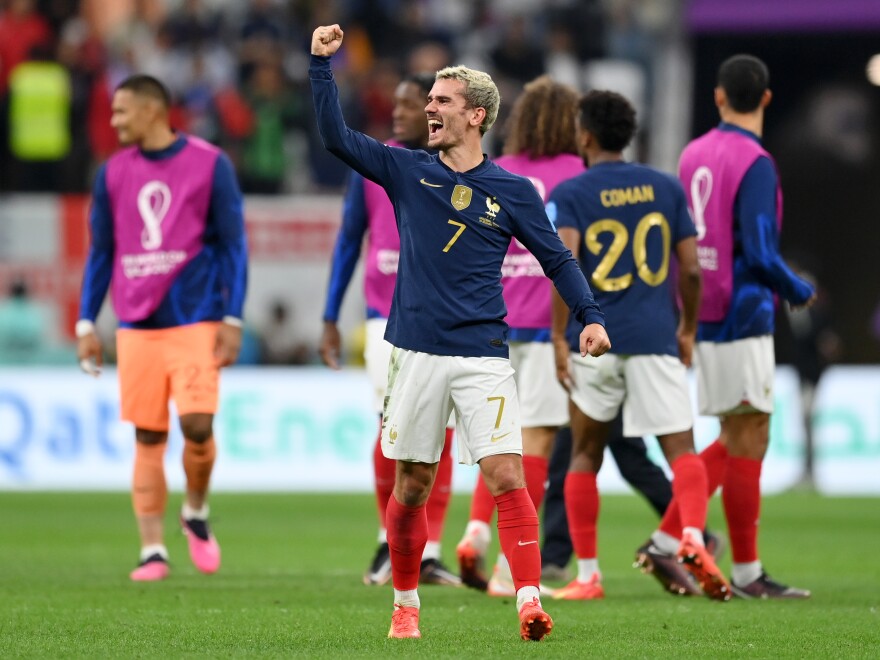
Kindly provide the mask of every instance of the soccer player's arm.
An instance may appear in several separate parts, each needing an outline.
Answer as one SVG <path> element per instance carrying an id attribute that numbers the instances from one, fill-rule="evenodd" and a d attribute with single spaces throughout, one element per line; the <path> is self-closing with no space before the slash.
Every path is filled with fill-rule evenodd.
<path id="1" fill-rule="evenodd" d="M 564 246 L 535 188 L 530 184 L 521 188 L 523 193 L 521 202 L 514 215 L 514 228 L 516 236 L 540 263 L 544 272 L 553 282 L 558 293 L 584 328 L 580 338 L 580 348 L 582 355 L 600 356 L 610 348 L 610 343 L 604 329 L 604 316 L 597 305 L 584 275 L 569 249 Z M 562 198 L 560 194 L 557 198 L 557 208 Z"/>
<path id="2" fill-rule="evenodd" d="M 681 305 L 678 328 L 676 333 L 680 359 L 686 366 L 691 367 L 698 322 L 698 314 L 701 297 L 702 280 L 696 245 L 696 228 L 687 208 L 685 193 L 678 179 L 670 177 L 675 197 L 675 214 L 674 225 L 675 249 L 678 266 L 678 292 Z"/>
<path id="3" fill-rule="evenodd" d="M 343 202 L 342 222 L 335 246 L 331 262 L 331 269 L 323 317 L 323 329 L 319 350 L 325 365 L 338 370 L 341 344 L 341 339 L 337 324 L 343 299 L 359 258 L 361 246 L 368 227 L 368 218 L 364 193 L 364 179 L 357 172 L 352 172 Z"/>
<path id="4" fill-rule="evenodd" d="M 91 237 L 89 250 L 85 265 L 80 296 L 79 315 L 75 330 L 77 341 L 77 352 L 81 368 L 91 375 L 98 375 L 102 364 L 102 350 L 94 325 L 109 287 L 113 271 L 114 243 L 112 214 L 106 182 L 106 165 L 102 165 L 98 171 L 93 186 L 92 199 L 89 216 L 89 224 Z"/>
<path id="5" fill-rule="evenodd" d="M 749 268 L 761 282 L 770 287 L 793 306 L 800 306 L 811 303 L 815 296 L 814 286 L 798 276 L 785 264 L 779 251 L 779 234 L 777 220 L 777 171 L 768 157 L 760 156 L 744 175 L 737 195 L 738 215 L 741 233 L 741 240 L 744 258 Z"/>
<path id="6" fill-rule="evenodd" d="M 219 239 L 216 253 L 219 264 L 219 276 L 224 295 L 224 315 L 218 331 L 214 350 L 219 366 L 227 366 L 236 362 L 242 341 L 243 310 L 248 278 L 248 259 L 242 196 L 232 163 L 225 154 L 220 154 L 215 165 L 208 221 L 216 227 Z"/>
<path id="7" fill-rule="evenodd" d="M 390 147 L 364 134 L 349 128 L 345 123 L 340 104 L 338 91 L 330 65 L 330 57 L 311 55 L 309 74 L 312 90 L 314 107 L 319 131 L 325 148 L 366 178 L 372 180 L 390 191 L 394 184 L 392 151 L 402 154 L 410 154 L 409 150 Z"/>

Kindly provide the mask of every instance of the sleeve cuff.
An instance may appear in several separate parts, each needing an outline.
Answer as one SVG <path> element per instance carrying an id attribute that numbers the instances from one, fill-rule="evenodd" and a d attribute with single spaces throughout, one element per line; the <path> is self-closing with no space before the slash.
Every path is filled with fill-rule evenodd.
<path id="1" fill-rule="evenodd" d="M 222 322 L 229 325 L 239 328 L 243 328 L 243 321 L 239 318 L 231 315 L 227 315 L 222 318 Z"/>

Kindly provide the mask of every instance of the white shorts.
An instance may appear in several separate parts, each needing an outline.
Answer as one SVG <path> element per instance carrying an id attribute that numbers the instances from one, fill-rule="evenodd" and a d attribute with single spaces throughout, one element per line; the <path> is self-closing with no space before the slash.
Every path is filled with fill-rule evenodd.
<path id="1" fill-rule="evenodd" d="M 382 451 L 387 458 L 427 463 L 439 462 L 445 439 L 444 428 L 451 412 L 455 412 L 458 457 L 461 464 L 472 465 L 489 455 L 511 453 L 522 454 L 522 442 L 518 399 L 513 370 L 508 359 L 441 356 L 393 348 L 382 425 Z"/>
<path id="2" fill-rule="evenodd" d="M 542 427 L 557 427 L 567 425 L 569 420 L 568 403 L 568 394 L 557 380 L 553 344 L 549 342 L 511 342 L 509 346 L 511 365 L 515 372 L 515 377 L 520 404 L 521 426 L 525 428 Z"/>
<path id="3" fill-rule="evenodd" d="M 628 356 L 607 353 L 597 358 L 572 353 L 570 364 L 571 377 L 574 383 L 571 399 L 584 414 L 599 422 L 611 422 L 623 406 L 623 431 L 626 436 L 663 435 L 689 430 L 693 425 L 693 413 L 689 395 L 686 368 L 678 358 L 670 355 L 636 355 Z"/>
<path id="4" fill-rule="evenodd" d="M 762 335 L 729 342 L 697 342 L 695 351 L 697 374 L 699 410 L 700 414 L 721 416 L 735 414 L 762 412 L 769 414 L 773 412 L 773 390 L 775 370 L 775 355 L 772 335 Z"/>
<path id="5" fill-rule="evenodd" d="M 381 414 L 388 381 L 388 367 L 393 346 L 383 338 L 387 324 L 387 319 L 379 318 L 366 320 L 364 356 L 366 370 L 373 389 L 374 403 L 377 412 Z"/>

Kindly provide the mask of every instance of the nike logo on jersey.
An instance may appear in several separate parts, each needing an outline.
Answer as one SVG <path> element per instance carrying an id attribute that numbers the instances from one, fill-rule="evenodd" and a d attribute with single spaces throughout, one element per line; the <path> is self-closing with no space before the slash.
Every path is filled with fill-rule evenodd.
<path id="1" fill-rule="evenodd" d="M 520 546 L 526 546 L 532 544 L 537 544 L 537 542 L 536 540 L 525 542 L 525 543 L 520 540 L 518 542 L 519 547 Z"/>
<path id="2" fill-rule="evenodd" d="M 435 184 L 427 182 L 423 177 L 421 180 L 420 178 L 420 183 L 427 186 L 432 187 L 439 188 L 444 186 L 441 184 Z"/>
<path id="3" fill-rule="evenodd" d="M 497 436 L 493 435 L 491 438 L 491 442 L 497 442 L 507 436 L 511 434 L 511 432 L 508 432 Z"/>

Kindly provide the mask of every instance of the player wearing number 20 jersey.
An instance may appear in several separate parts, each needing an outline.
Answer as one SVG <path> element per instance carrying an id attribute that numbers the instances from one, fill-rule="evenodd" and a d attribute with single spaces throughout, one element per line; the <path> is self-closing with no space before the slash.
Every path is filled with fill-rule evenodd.
<path id="1" fill-rule="evenodd" d="M 553 192 L 548 207 L 548 213 L 558 228 L 569 227 L 577 230 L 583 237 L 579 262 L 589 281 L 597 301 L 606 316 L 606 326 L 614 340 L 611 352 L 624 355 L 641 354 L 659 354 L 678 355 L 675 333 L 678 322 L 674 296 L 670 286 L 671 258 L 675 245 L 683 239 L 696 235 L 696 229 L 688 213 L 684 191 L 675 177 L 643 165 L 618 161 L 597 163 L 584 173 L 559 185 Z"/>

